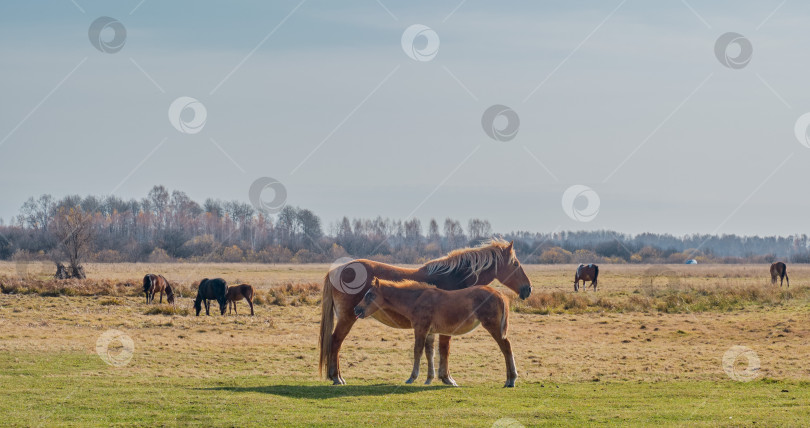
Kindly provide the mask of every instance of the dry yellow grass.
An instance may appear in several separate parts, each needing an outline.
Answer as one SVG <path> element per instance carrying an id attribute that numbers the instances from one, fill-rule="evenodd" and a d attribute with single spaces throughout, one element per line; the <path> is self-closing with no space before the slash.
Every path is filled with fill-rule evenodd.
<path id="1" fill-rule="evenodd" d="M 268 375 L 284 374 L 310 380 L 316 377 L 319 310 L 317 285 L 294 286 L 295 280 L 314 281 L 323 276 L 326 266 L 272 266 L 240 265 L 177 265 L 155 266 L 125 265 L 92 265 L 88 273 L 122 281 L 146 271 L 165 272 L 169 277 L 200 276 L 195 270 L 203 268 L 205 277 L 221 276 L 260 284 L 262 304 L 257 306 L 256 317 L 240 317 L 161 315 L 147 315 L 148 309 L 142 298 L 124 294 L 112 301 L 107 297 L 0 295 L 0 351 L 53 352 L 68 350 L 93 353 L 96 339 L 105 329 L 114 328 L 127 332 L 136 342 L 138 364 L 132 370 L 147 372 L 169 370 L 179 352 L 185 360 L 180 369 L 189 376 L 211 376 L 232 372 L 233 368 L 223 367 L 208 371 L 207 359 L 256 363 L 247 371 Z M 724 379 L 720 360 L 731 345 L 746 345 L 757 351 L 762 362 L 762 376 L 790 379 L 810 379 L 810 370 L 802 359 L 810 353 L 807 306 L 788 305 L 719 312 L 668 314 L 655 312 L 559 314 L 546 315 L 514 313 L 510 331 L 523 380 L 543 381 L 622 380 L 649 381 L 677 379 Z M 347 340 L 342 358 L 346 378 L 397 381 L 408 377 L 412 332 L 387 328 L 373 321 L 360 321 Z M 501 357 L 494 342 L 484 330 L 453 340 L 452 368 L 460 382 L 494 382 L 501 379 Z M 680 279 L 682 283 L 720 287 L 746 285 L 771 287 L 767 278 L 751 266 L 672 267 L 690 274 Z M 603 266 L 598 295 L 632 294 L 639 288 L 648 266 Z M 528 266 L 536 292 L 571 289 L 571 266 Z M 791 267 L 792 288 L 805 285 L 806 267 Z M 190 297 L 177 299 L 181 314 L 192 306 Z M 271 301 L 278 297 L 291 299 L 285 307 Z M 284 293 L 285 287 L 296 288 L 299 292 Z M 248 307 L 241 303 L 242 315 Z"/>

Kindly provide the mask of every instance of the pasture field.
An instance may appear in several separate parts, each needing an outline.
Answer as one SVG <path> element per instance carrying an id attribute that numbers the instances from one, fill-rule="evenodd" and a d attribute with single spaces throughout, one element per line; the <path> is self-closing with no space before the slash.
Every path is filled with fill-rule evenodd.
<path id="1" fill-rule="evenodd" d="M 533 297 L 525 302 L 514 301 L 509 331 L 520 376 L 515 389 L 504 389 L 505 369 L 498 347 L 483 328 L 453 340 L 449 367 L 460 387 L 403 385 L 411 370 L 412 332 L 385 327 L 371 319 L 357 322 L 341 352 L 343 374 L 349 385 L 333 387 L 317 374 L 320 287 L 328 265 L 186 264 L 87 264 L 88 279 L 56 288 L 45 278 L 48 267 L 27 266 L 22 280 L 17 264 L 0 262 L 0 416 L 0 425 L 21 426 L 73 425 L 246 426 L 254 425 L 421 426 L 653 425 L 674 426 L 798 426 L 810 424 L 810 266 L 789 265 L 790 291 L 769 285 L 768 266 L 740 265 L 658 266 L 636 265 L 600 265 L 599 290 L 573 294 L 573 266 L 525 266 L 534 286 Z M 247 282 L 256 286 L 261 302 L 252 318 L 244 301 L 239 304 L 240 316 L 194 316 L 189 295 L 196 280 L 221 276 L 231 284 Z M 175 314 L 162 305 L 146 305 L 138 290 L 146 272 L 162 273 L 183 291 Z M 125 335 L 124 340 L 107 340 L 111 328 Z M 107 348 L 108 365 L 97 352 L 97 344 Z"/>

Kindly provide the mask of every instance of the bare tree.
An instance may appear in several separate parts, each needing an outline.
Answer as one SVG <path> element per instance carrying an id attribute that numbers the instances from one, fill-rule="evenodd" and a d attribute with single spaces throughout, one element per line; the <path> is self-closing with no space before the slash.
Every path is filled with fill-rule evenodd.
<path id="1" fill-rule="evenodd" d="M 69 207 L 63 206 L 57 209 L 52 228 L 55 237 L 58 242 L 56 251 L 68 259 L 69 264 L 67 271 L 56 259 L 57 269 L 56 277 L 61 279 L 70 278 L 86 278 L 81 262 L 86 259 L 91 249 L 93 240 L 92 214 L 84 212 L 80 206 Z"/>

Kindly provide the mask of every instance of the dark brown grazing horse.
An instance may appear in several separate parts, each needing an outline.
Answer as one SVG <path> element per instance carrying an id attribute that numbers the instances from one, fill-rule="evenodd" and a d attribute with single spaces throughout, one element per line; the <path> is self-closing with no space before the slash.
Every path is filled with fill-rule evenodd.
<path id="1" fill-rule="evenodd" d="M 598 266 L 594 264 L 587 264 L 589 265 L 580 264 L 577 269 L 575 276 L 574 288 L 575 292 L 579 290 L 579 282 L 582 281 L 583 286 L 587 291 L 587 287 L 585 287 L 585 283 L 590 280 L 594 291 L 598 290 L 597 289 L 597 280 L 599 272 Z"/>
<path id="2" fill-rule="evenodd" d="M 321 327 L 319 344 L 320 350 L 319 371 L 323 373 L 323 367 L 327 366 L 327 376 L 336 384 L 346 384 L 340 373 L 339 352 L 343 342 L 357 319 L 353 311 L 371 286 L 372 278 L 394 281 L 410 280 L 427 283 L 441 289 L 453 290 L 488 284 L 496 279 L 524 299 L 528 297 L 532 290 L 530 281 L 513 251 L 513 243 L 494 238 L 492 241 L 475 248 L 456 249 L 445 256 L 428 262 L 417 268 L 404 268 L 364 259 L 354 260 L 332 268 L 325 278 L 323 290 Z M 397 328 L 412 328 L 409 319 L 392 309 L 377 310 L 372 317 L 389 326 Z M 446 358 L 449 353 L 450 336 L 441 334 L 439 340 L 440 359 L 439 378 L 446 384 L 455 384 L 450 376 Z M 425 344 L 429 356 L 433 345 L 433 335 L 429 334 Z M 428 361 L 428 369 L 433 370 L 433 361 Z"/>
<path id="3" fill-rule="evenodd" d="M 408 318 L 413 326 L 415 339 L 413 369 L 410 377 L 405 383 L 410 384 L 418 378 L 420 362 L 428 335 L 435 334 L 450 336 L 465 334 L 473 330 L 480 324 L 488 331 L 498 344 L 505 358 L 507 379 L 503 387 L 514 387 L 517 374 L 513 353 L 507 336 L 509 312 L 509 302 L 494 289 L 488 286 L 477 286 L 451 291 L 439 289 L 424 283 L 410 281 L 396 282 L 377 280 L 354 309 L 355 315 L 359 318 L 371 317 L 379 310 L 391 310 Z M 430 369 L 425 384 L 430 384 L 434 375 Z M 427 355 L 428 361 L 432 360 L 433 355 Z"/>
<path id="4" fill-rule="evenodd" d="M 774 262 L 770 267 L 770 271 L 772 282 L 772 284 L 775 284 L 778 276 L 780 279 L 780 289 L 784 280 L 787 280 L 787 286 L 789 289 L 789 278 L 786 271 L 786 264 L 780 261 L 781 262 Z"/>
<path id="5" fill-rule="evenodd" d="M 233 306 L 233 311 L 238 315 L 236 308 L 236 302 L 241 300 L 244 298 L 249 304 L 251 311 L 251 316 L 254 315 L 253 305 L 252 301 L 254 294 L 254 290 L 252 286 L 248 284 L 242 284 L 235 286 L 228 286 L 226 293 L 226 299 L 228 303 L 228 313 L 231 314 L 231 306 Z"/>
<path id="6" fill-rule="evenodd" d="M 198 317 L 204 303 L 207 315 L 210 315 L 210 300 L 216 300 L 219 304 L 221 315 L 225 315 L 227 299 L 226 298 L 227 285 L 225 280 L 221 278 L 210 279 L 206 278 L 201 280 L 199 285 L 197 295 L 194 302 L 194 306 L 196 313 Z"/>
<path id="7" fill-rule="evenodd" d="M 159 303 L 162 303 L 163 294 L 166 293 L 167 297 L 167 301 L 170 305 L 175 303 L 173 290 L 169 282 L 162 275 L 148 274 L 143 278 L 143 290 L 146 296 L 146 302 L 147 304 L 153 301 L 156 293 L 160 293 Z"/>

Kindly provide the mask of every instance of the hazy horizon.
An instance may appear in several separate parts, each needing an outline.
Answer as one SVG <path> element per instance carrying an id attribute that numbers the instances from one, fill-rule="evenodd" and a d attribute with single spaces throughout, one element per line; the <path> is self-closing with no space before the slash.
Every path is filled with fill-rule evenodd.
<path id="1" fill-rule="evenodd" d="M 810 88 L 803 84 L 810 57 L 805 51 L 810 4 L 776 1 L 713 2 L 675 1 L 655 5 L 629 1 L 490 4 L 478 1 L 396 3 L 384 0 L 336 4 L 322 1 L 244 2 L 236 5 L 139 0 L 117 3 L 78 0 L 1 5 L 0 154 L 0 215 L 7 223 L 29 196 L 106 195 L 140 199 L 156 184 L 183 191 L 199 203 L 208 198 L 249 201 L 251 184 L 261 177 L 275 177 L 286 188 L 286 203 L 313 210 L 327 226 L 343 217 L 419 218 L 425 228 L 429 219 L 488 219 L 494 231 L 611 230 L 624 233 L 707 233 L 768 236 L 806 233 L 804 217 L 808 206 L 798 185 L 806 181 L 810 149 L 798 141 L 794 131 L 798 119 L 810 110 Z M 719 37 L 728 32 L 740 33 L 752 46 L 751 62 L 726 67 L 715 54 Z M 489 107 L 505 105 L 519 116 L 517 134 L 489 136 L 482 125 Z M 169 106 L 181 97 L 195 98 L 206 110 L 204 125 L 192 130 L 190 103 L 172 126 Z M 123 47 L 110 45 L 114 28 L 106 27 L 94 43 L 91 26 L 102 16 L 116 20 L 127 30 Z M 573 186 L 587 186 L 599 197 L 593 212 L 582 198 L 569 199 L 573 208 L 563 211 L 564 195 Z M 408 53 L 403 47 L 403 33 L 417 23 L 419 34 Z M 493 123 L 496 134 L 508 124 L 503 114 Z"/>

